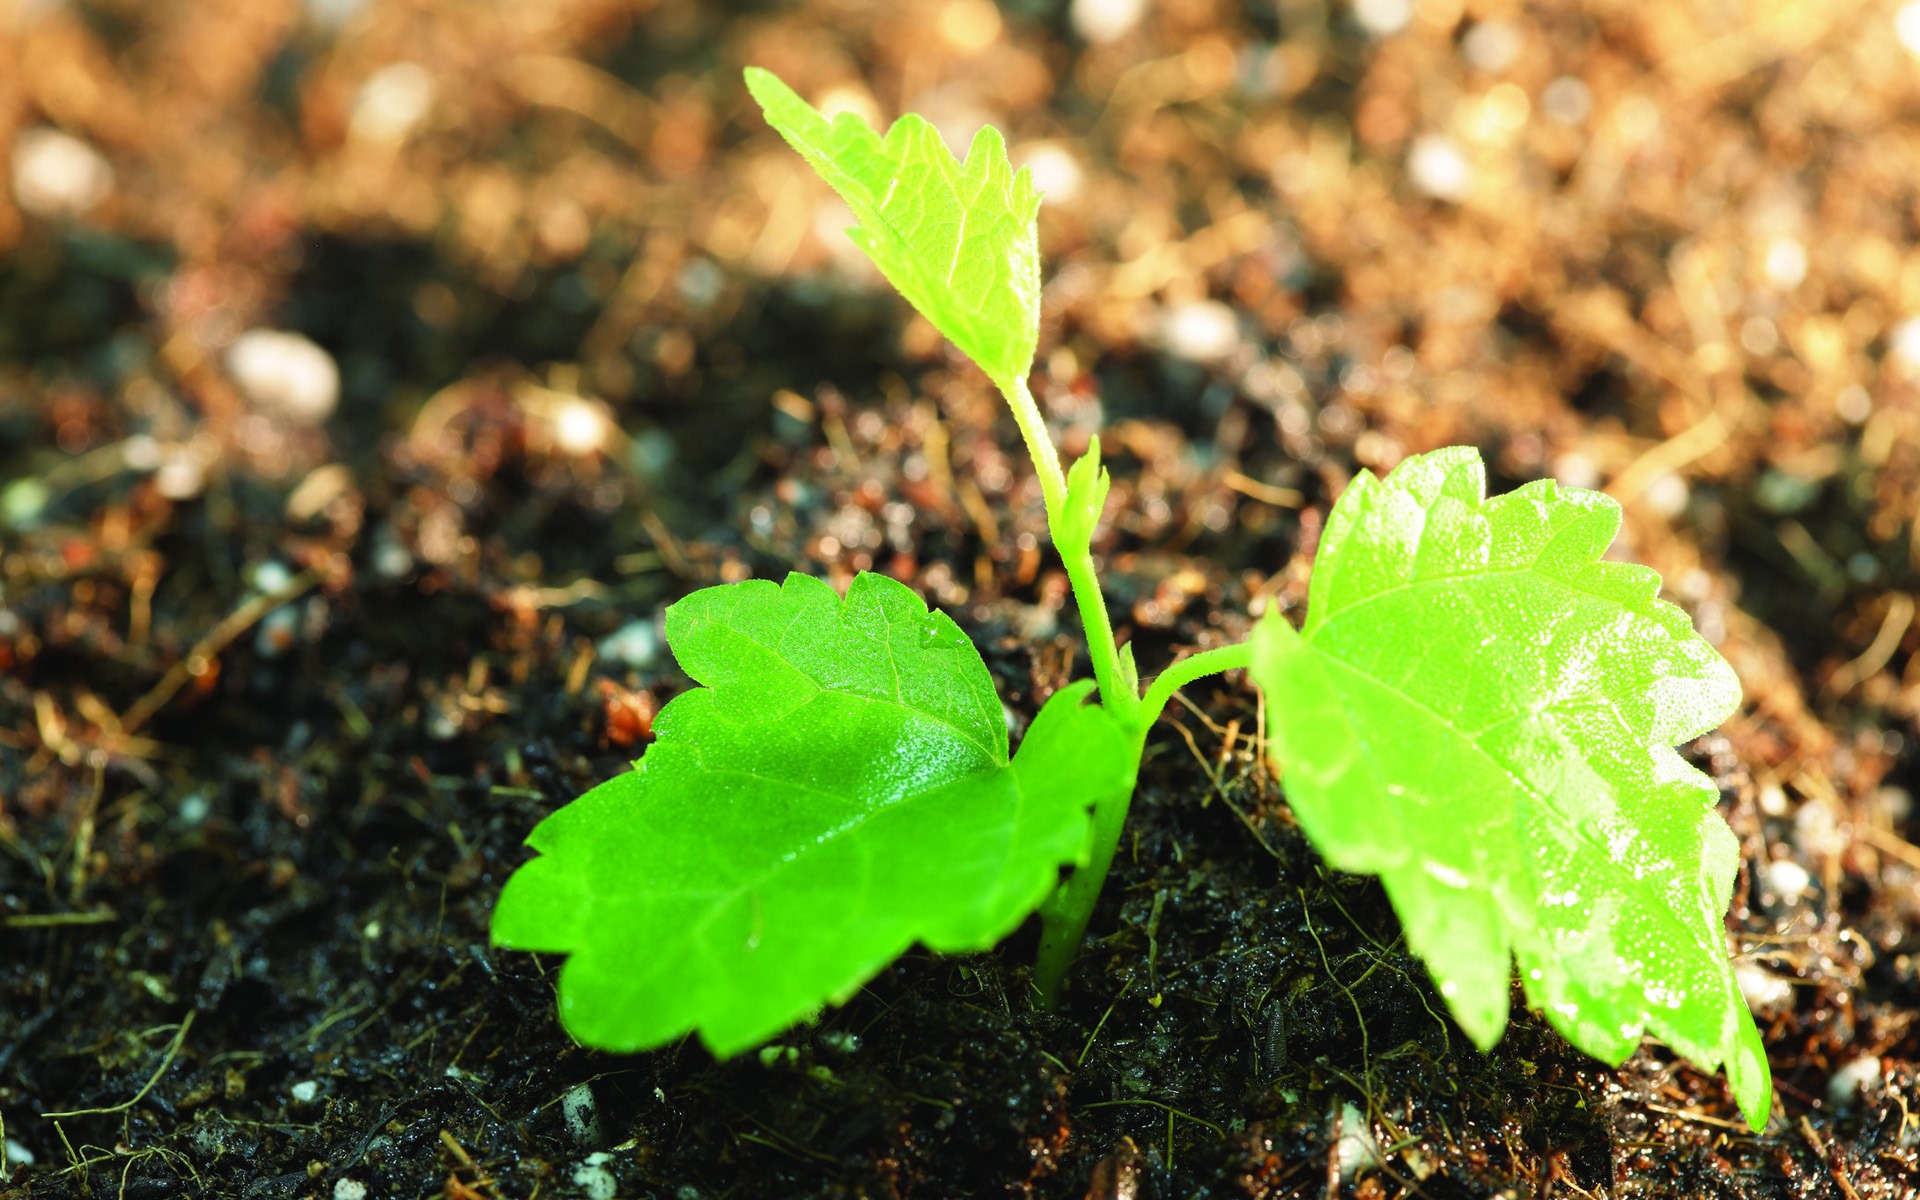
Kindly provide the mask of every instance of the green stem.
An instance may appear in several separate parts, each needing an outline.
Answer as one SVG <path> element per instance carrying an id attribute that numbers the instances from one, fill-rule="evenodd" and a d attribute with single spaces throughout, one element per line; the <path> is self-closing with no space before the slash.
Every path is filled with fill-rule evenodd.
<path id="1" fill-rule="evenodd" d="M 1135 784 L 1146 731 L 1142 726 L 1134 737 L 1133 769 L 1124 789 L 1096 802 L 1089 862 L 1078 868 L 1041 908 L 1042 928 L 1033 977 L 1043 1008 L 1056 1007 L 1112 864 L 1127 817 Z"/>
<path id="2" fill-rule="evenodd" d="M 1180 660 L 1161 675 L 1141 698 L 1129 673 L 1125 672 L 1089 547 L 1063 547 L 1056 541 L 1082 621 L 1102 705 L 1122 721 L 1131 731 L 1133 768 L 1124 789 L 1095 803 L 1090 857 L 1042 907 L 1042 936 L 1035 969 L 1035 982 L 1045 1007 L 1056 1005 L 1115 856 L 1128 813 L 1147 733 L 1176 690 L 1205 676 L 1248 665 L 1250 654 L 1245 645 L 1217 648 Z M 1007 399 L 1039 477 L 1050 525 L 1063 510 L 1068 496 L 1066 478 L 1043 417 L 1023 376 L 996 382 Z"/>
<path id="3" fill-rule="evenodd" d="M 1045 1008 L 1056 1006 L 1112 864 L 1127 817 L 1147 733 L 1176 691 L 1204 677 L 1251 664 L 1251 647 L 1243 643 L 1204 651 L 1176 662 L 1154 680 L 1143 701 L 1133 700 L 1133 770 L 1123 791 L 1096 802 L 1091 854 L 1088 863 L 1077 870 L 1041 909 L 1042 930 L 1033 979 Z"/>
<path id="4" fill-rule="evenodd" d="M 1058 453 L 1048 434 L 1044 419 L 1024 377 L 1018 376 L 995 382 L 1010 406 L 1039 479 L 1048 513 L 1054 513 L 1064 501 L 1066 494 L 1066 482 Z"/>
<path id="5" fill-rule="evenodd" d="M 1251 648 L 1246 642 L 1199 652 L 1174 663 L 1158 676 L 1147 690 L 1139 711 L 1149 722 L 1156 721 L 1176 691 L 1204 677 L 1247 667 L 1251 664 Z"/>
<path id="6" fill-rule="evenodd" d="M 1057 544 L 1069 579 L 1075 602 L 1081 616 L 1102 706 L 1129 720 L 1138 706 L 1138 698 L 1123 681 L 1120 657 L 1090 551 L 1075 552 Z M 1057 450 L 1051 440 L 1038 406 L 1023 376 L 999 384 L 1011 408 L 1039 478 L 1050 522 L 1066 503 L 1067 486 Z"/>

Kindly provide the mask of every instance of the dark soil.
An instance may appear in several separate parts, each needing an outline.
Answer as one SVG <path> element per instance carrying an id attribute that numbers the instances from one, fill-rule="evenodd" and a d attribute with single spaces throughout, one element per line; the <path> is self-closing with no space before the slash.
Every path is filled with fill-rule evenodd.
<path id="1" fill-rule="evenodd" d="M 1920 632 L 1914 628 L 1920 405 L 1901 346 L 1916 76 L 1884 12 L 1811 6 L 1804 21 L 1721 26 L 1717 6 L 1431 5 L 1387 39 L 1320 5 L 1165 4 L 1118 41 L 1089 45 L 1060 4 L 742 7 L 575 1 L 538 18 L 440 5 L 51 4 L 0 23 L 0 145 L 57 126 L 99 148 L 114 188 L 78 215 L 0 199 L 0 1096 L 0 1197 L 1089 1197 L 1613 1197 L 1883 1200 L 1920 1194 L 1920 814 Z M 764 62 L 811 95 L 866 79 L 876 95 L 1071 148 L 1084 181 L 1042 219 L 1052 277 L 1038 391 L 1069 451 L 1099 429 L 1117 477 L 1101 548 L 1116 620 L 1146 669 L 1245 633 L 1250 608 L 1300 605 L 1321 519 L 1352 472 L 1455 440 L 1479 445 L 1504 486 L 1545 474 L 1614 491 L 1629 509 L 1621 553 L 1654 564 L 1743 676 L 1749 707 L 1688 754 L 1716 777 L 1747 854 L 1728 928 L 1764 1031 L 1780 1097 L 1768 1129 L 1750 1134 L 1722 1086 L 1650 1043 L 1617 1071 L 1579 1055 L 1518 1002 L 1507 1038 L 1483 1057 L 1451 1022 L 1376 885 L 1320 866 L 1260 758 L 1257 696 L 1236 676 L 1193 689 L 1153 735 L 1128 831 L 1065 1005 L 1049 1014 L 1029 1002 L 1032 927 L 984 956 L 906 955 L 851 1001 L 757 1053 L 719 1064 L 693 1042 L 629 1058 L 575 1048 L 554 1021 L 551 960 L 489 948 L 488 913 L 536 821 L 643 752 L 649 713 L 687 684 L 654 634 L 662 607 L 696 587 L 753 576 L 885 570 L 966 627 L 1019 715 L 1087 667 L 1017 436 L 984 381 L 844 257 L 818 190 L 745 108 L 737 69 Z M 338 407 L 302 415 L 239 386 L 224 352 L 249 327 L 298 330 L 339 364 Z M 438 79 L 426 117 L 399 143 L 366 132 L 364 80 L 402 58 Z M 1421 190 L 1414 139 L 1440 130 L 1462 145 L 1482 190 L 1446 198 Z M 1569 123 L 1541 115 L 1559 80 L 1580 79 L 1591 114 Z M 1505 22 L 1526 51 L 1494 71 L 1473 30 Z M 559 418 L 580 400 L 612 420 L 584 443 Z M 1188 329 L 1227 311 L 1228 345 L 1198 354 Z M 1512 107 L 1531 102 L 1504 141 L 1471 132 Z"/>

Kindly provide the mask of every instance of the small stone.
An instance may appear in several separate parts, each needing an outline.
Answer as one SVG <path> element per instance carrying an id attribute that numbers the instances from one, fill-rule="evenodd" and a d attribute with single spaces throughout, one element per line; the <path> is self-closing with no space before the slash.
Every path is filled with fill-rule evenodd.
<path id="1" fill-rule="evenodd" d="M 1778 898 L 1783 905 L 1797 904 L 1808 892 L 1813 884 L 1810 873 L 1801 865 L 1791 860 L 1778 860 L 1767 864 L 1764 873 L 1764 882 L 1766 890 Z"/>
<path id="2" fill-rule="evenodd" d="M 1551 468 L 1553 476 L 1560 485 L 1571 488 L 1590 489 L 1597 488 L 1601 482 L 1600 468 L 1586 455 L 1576 451 L 1571 451 L 1555 457 Z"/>
<path id="3" fill-rule="evenodd" d="M 1735 967 L 1736 980 L 1749 1007 L 1756 1016 L 1771 1016 L 1785 1011 L 1791 1005 L 1793 988 L 1789 980 L 1757 964 L 1741 963 Z"/>
<path id="4" fill-rule="evenodd" d="M 1560 76 L 1549 82 L 1541 91 L 1539 105 L 1541 112 L 1551 120 L 1565 126 L 1576 126 L 1582 124 L 1592 111 L 1591 91 L 1582 79 L 1574 76 Z"/>
<path id="5" fill-rule="evenodd" d="M 1837 1109 L 1851 1109 L 1863 1095 L 1880 1091 L 1884 1080 L 1880 1058 L 1868 1055 L 1856 1058 L 1839 1067 L 1830 1078 L 1827 1087 L 1827 1100 Z"/>
<path id="6" fill-rule="evenodd" d="M 1070 12 L 1070 20 L 1076 32 L 1087 41 L 1098 44 L 1117 40 L 1133 30 L 1144 16 L 1147 8 L 1147 0 L 1073 0 Z"/>
<path id="7" fill-rule="evenodd" d="M 0 524 L 18 530 L 29 530 L 35 526 L 52 497 L 51 491 L 42 479 L 28 477 L 16 480 L 0 492 Z"/>
<path id="8" fill-rule="evenodd" d="M 435 88 L 433 77 L 421 65 L 401 61 L 382 68 L 367 79 L 357 94 L 349 122 L 349 134 L 355 139 L 377 144 L 397 144 L 405 141 L 427 116 L 434 98 Z"/>
<path id="9" fill-rule="evenodd" d="M 154 475 L 154 485 L 159 494 L 170 500 L 187 500 L 197 496 L 204 490 L 206 483 L 206 467 L 198 454 L 188 448 L 173 448 L 166 453 L 161 464 Z"/>
<path id="10" fill-rule="evenodd" d="M 561 1102 L 562 1117 L 569 1134 L 578 1145 L 597 1146 L 604 1143 L 605 1138 L 593 1092 L 589 1084 L 580 1083 L 563 1095 Z"/>
<path id="11" fill-rule="evenodd" d="M 79 216 L 97 206 L 111 192 L 114 180 L 112 167 L 96 149 L 78 138 L 50 128 L 33 128 L 21 134 L 15 141 L 12 154 L 12 179 L 14 196 L 22 209 L 36 216 L 50 218 Z"/>
<path id="12" fill-rule="evenodd" d="M 1068 204 L 1080 194 L 1084 179 L 1084 173 L 1077 158 L 1067 149 L 1054 142 L 1037 142 L 1024 147 L 1019 153 L 1020 164 L 1029 170 L 1036 188 L 1049 204 Z"/>
<path id="13" fill-rule="evenodd" d="M 1792 289 L 1804 280 L 1808 267 L 1808 255 L 1805 247 L 1798 239 L 1783 236 L 1773 239 L 1768 245 L 1764 260 L 1764 272 L 1770 284 L 1784 291 Z"/>
<path id="14" fill-rule="evenodd" d="M 1364 1114 L 1351 1104 L 1343 1106 L 1340 1116 L 1340 1132 L 1335 1152 L 1342 1181 L 1349 1181 L 1358 1174 L 1382 1165 L 1384 1158 L 1381 1147 L 1372 1132 Z"/>
<path id="15" fill-rule="evenodd" d="M 1900 43 L 1913 55 L 1920 58 L 1920 0 L 1910 0 L 1910 2 L 1902 5 L 1895 15 L 1895 32 Z"/>
<path id="16" fill-rule="evenodd" d="M 1198 362 L 1216 362 L 1227 357 L 1239 344 L 1241 339 L 1238 316 L 1226 305 L 1212 299 L 1178 303 L 1162 313 L 1160 321 L 1160 337 L 1169 352 L 1179 357 Z"/>
<path id="17" fill-rule="evenodd" d="M 334 29 L 344 24 L 365 6 L 366 0 L 306 0 L 305 7 L 310 18 L 323 28 Z"/>
<path id="18" fill-rule="evenodd" d="M 228 349 L 225 365 L 244 397 L 259 410 L 299 424 L 318 425 L 333 413 L 338 401 L 341 379 L 333 357 L 311 340 L 299 334 L 256 328 L 239 335 Z"/>
<path id="19" fill-rule="evenodd" d="M 1690 502 L 1690 489 L 1685 479 L 1672 472 L 1663 472 L 1652 480 L 1647 486 L 1644 497 L 1648 505 L 1656 514 L 1669 519 L 1677 518 L 1685 513 Z"/>
<path id="20" fill-rule="evenodd" d="M 560 404 L 553 421 L 555 444 L 563 453 L 577 457 L 596 453 L 604 447 L 613 426 L 611 418 L 604 406 L 593 401 L 575 397 L 568 399 Z"/>
<path id="21" fill-rule="evenodd" d="M 1910 377 L 1920 374 L 1920 317 L 1908 317 L 1895 326 L 1889 337 L 1889 353 L 1903 373 Z"/>
<path id="22" fill-rule="evenodd" d="M 302 1080 L 290 1085 L 289 1094 L 296 1104 L 307 1105 L 314 1103 L 320 1093 L 320 1084 L 314 1080 Z"/>
<path id="23" fill-rule="evenodd" d="M 1854 384 L 1844 388 L 1835 396 L 1835 407 L 1837 415 L 1848 424 L 1855 425 L 1863 424 L 1873 413 L 1874 406 L 1871 396 L 1864 387 Z"/>
<path id="24" fill-rule="evenodd" d="M 357 1180 L 343 1177 L 336 1182 L 332 1191 L 333 1200 L 367 1200 L 369 1190 L 366 1184 Z"/>
<path id="25" fill-rule="evenodd" d="M 612 1160 L 612 1155 L 604 1152 L 598 1152 L 588 1156 L 572 1173 L 572 1180 L 589 1200 L 614 1200 L 618 1191 L 618 1181 L 608 1165 Z"/>
<path id="26" fill-rule="evenodd" d="M 638 620 L 629 622 L 600 642 L 597 647 L 597 654 L 602 659 L 634 669 L 643 669 L 653 664 L 658 658 L 661 639 L 654 622 L 650 620 Z"/>
<path id="27" fill-rule="evenodd" d="M 1818 861 L 1844 852 L 1852 841 L 1850 834 L 1842 830 L 1840 822 L 1833 806 L 1824 800 L 1815 798 L 1804 801 L 1794 815 L 1795 841 L 1803 856 L 1809 861 Z"/>
<path id="28" fill-rule="evenodd" d="M 1413 0 L 1353 0 L 1352 9 L 1355 20 L 1369 33 L 1376 37 L 1386 37 L 1401 32 L 1410 22 L 1413 15 Z"/>
<path id="29" fill-rule="evenodd" d="M 1471 195 L 1474 181 L 1474 170 L 1458 146 L 1448 136 L 1425 133 L 1414 140 L 1407 161 L 1408 176 L 1419 190 L 1437 199 L 1458 203 Z"/>
<path id="30" fill-rule="evenodd" d="M 1524 39 L 1520 30 L 1511 22 L 1494 19 L 1476 22 L 1461 39 L 1461 50 L 1468 63 L 1478 70 L 1491 74 L 1499 74 L 1507 70 L 1518 58 L 1524 47 Z"/>
<path id="31" fill-rule="evenodd" d="M 36 1160 L 35 1155 L 23 1145 L 13 1139 L 9 1138 L 4 1141 L 5 1156 L 8 1163 L 29 1166 L 33 1165 Z"/>

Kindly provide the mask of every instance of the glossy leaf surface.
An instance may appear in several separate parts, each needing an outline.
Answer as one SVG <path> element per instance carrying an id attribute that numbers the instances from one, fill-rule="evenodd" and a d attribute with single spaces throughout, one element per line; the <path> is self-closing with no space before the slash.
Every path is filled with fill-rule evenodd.
<path id="1" fill-rule="evenodd" d="M 1514 957 L 1528 998 L 1575 1046 L 1612 1063 L 1623 1061 L 1649 1030 L 1705 1070 L 1725 1065 L 1740 1108 L 1757 1129 L 1769 1113 L 1771 1085 L 1761 1043 L 1730 969 L 1724 920 L 1738 863 L 1737 841 L 1715 809 L 1716 788 L 1673 748 L 1716 727 L 1740 702 L 1735 676 L 1679 609 L 1657 599 L 1658 574 L 1642 566 L 1598 561 L 1621 521 L 1611 498 L 1542 481 L 1489 500 L 1477 452 L 1458 446 L 1408 460 L 1383 481 L 1363 472 L 1336 503 L 1321 540 L 1303 632 L 1271 613 L 1254 634 L 1252 674 L 1266 694 L 1269 728 L 1288 799 L 1312 842 L 1336 868 L 1380 875 L 1414 951 L 1422 956 L 1461 1027 L 1485 1050 L 1505 1029 Z"/>
<path id="2" fill-rule="evenodd" d="M 1036 347 L 1040 307 L 1040 274 L 1035 219 L 1040 199 L 1027 170 L 1012 171 L 1000 132 L 987 125 L 975 136 L 963 164 L 955 159 L 931 124 L 916 114 L 903 115 L 882 138 L 856 116 L 843 113 L 829 121 L 768 71 L 749 67 L 746 82 L 769 122 L 845 200 L 858 222 L 848 233 L 899 292 L 1005 390 L 1029 371 Z"/>
<path id="3" fill-rule="evenodd" d="M 1076 685 L 1053 696 L 1010 761 L 1004 712 L 979 654 L 955 624 L 896 581 L 863 573 L 842 600 L 826 583 L 802 575 L 704 589 L 669 609 L 666 635 L 685 672 L 703 685 L 672 700 L 654 721 L 657 740 L 635 767 L 542 821 L 528 841 L 540 854 L 511 878 L 494 913 L 493 941 L 506 947 L 569 953 L 558 984 L 565 1027 L 582 1043 L 623 1052 L 659 1045 L 694 1029 L 718 1055 L 740 1052 L 851 992 L 916 941 L 943 952 L 985 949 L 1006 935 L 1056 887 L 1061 867 L 1085 861 L 1093 802 L 1128 783 L 1127 743 L 1117 724 Z"/>

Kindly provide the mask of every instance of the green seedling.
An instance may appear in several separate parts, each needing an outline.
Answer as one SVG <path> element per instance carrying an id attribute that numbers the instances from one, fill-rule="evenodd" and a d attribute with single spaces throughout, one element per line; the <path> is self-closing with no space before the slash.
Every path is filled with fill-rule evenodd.
<path id="1" fill-rule="evenodd" d="M 1601 561 L 1621 518 L 1609 497 L 1539 482 L 1490 500 L 1479 454 L 1460 446 L 1410 458 L 1384 479 L 1362 472 L 1337 500 L 1322 534 L 1302 630 L 1270 609 L 1248 642 L 1179 659 L 1143 688 L 1130 649 L 1116 644 L 1091 549 L 1110 485 L 1097 445 L 1065 471 L 1027 383 L 1039 331 L 1038 194 L 989 127 L 958 162 L 924 120 L 909 114 L 881 137 L 851 115 L 828 121 L 768 72 L 749 70 L 746 83 L 773 125 L 847 201 L 859 223 L 849 233 L 912 304 L 985 371 L 1007 398 L 1041 482 L 1051 536 L 1069 577 L 1096 677 L 1053 695 L 1012 754 L 1002 709 L 980 656 L 956 625 L 895 580 L 862 573 L 843 597 L 806 575 L 705 588 L 668 609 L 667 640 L 696 687 L 665 706 L 641 761 L 539 824 L 528 841 L 539 854 L 508 881 L 493 920 L 498 945 L 568 954 L 557 985 L 562 1021 L 582 1043 L 620 1051 L 657 1046 L 693 1031 L 718 1055 L 737 1054 L 848 995 L 913 943 L 955 953 L 989 948 L 1037 910 L 1043 929 L 1033 982 L 1042 1004 L 1057 1001 L 1117 847 L 1149 730 L 1179 687 L 1239 667 L 1266 693 L 1274 760 L 1302 829 L 1334 867 L 1377 875 L 1457 1022 L 1484 1051 L 1504 1033 L 1516 956 L 1526 998 L 1579 1049 L 1618 1064 L 1651 1032 L 1708 1071 L 1725 1065 L 1736 1100 L 1756 1130 L 1771 1110 L 1771 1083 L 1761 1043 L 1729 967 L 1723 922 L 1739 857 L 1708 780 L 1673 749 L 1724 721 L 1740 701 L 1734 674 L 1643 567 Z"/>

